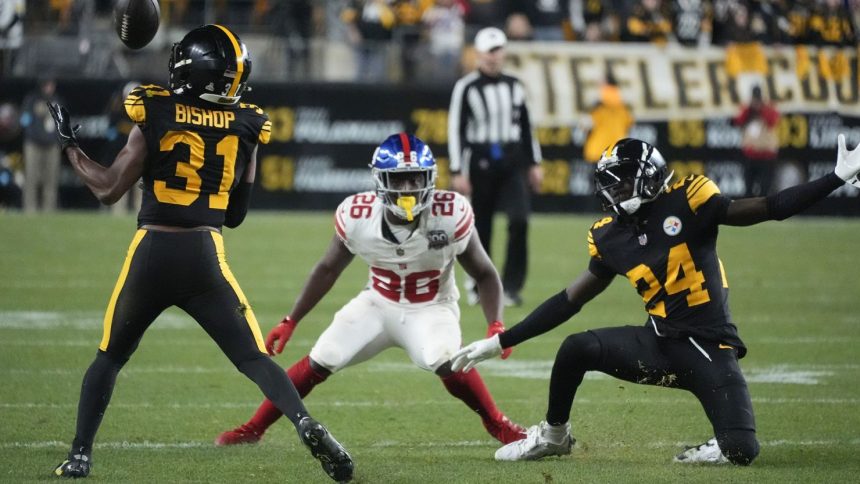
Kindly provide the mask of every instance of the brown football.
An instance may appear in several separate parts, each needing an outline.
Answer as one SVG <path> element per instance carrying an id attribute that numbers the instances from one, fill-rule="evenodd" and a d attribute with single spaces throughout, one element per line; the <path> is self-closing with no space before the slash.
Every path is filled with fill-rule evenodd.
<path id="1" fill-rule="evenodd" d="M 117 0 L 114 9 L 114 21 L 117 34 L 122 42 L 131 49 L 140 49 L 147 45 L 154 37 L 159 27 L 160 13 L 159 5 L 157 0 Z"/>

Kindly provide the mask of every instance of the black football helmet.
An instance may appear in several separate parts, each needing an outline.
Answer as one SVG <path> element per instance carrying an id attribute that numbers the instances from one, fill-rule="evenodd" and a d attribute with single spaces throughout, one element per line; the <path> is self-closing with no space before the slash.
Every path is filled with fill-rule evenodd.
<path id="1" fill-rule="evenodd" d="M 173 44 L 169 63 L 170 87 L 175 93 L 191 95 L 215 103 L 229 105 L 236 104 L 247 87 L 247 81 L 251 72 L 251 61 L 247 47 L 232 31 L 222 25 L 212 24 L 199 27 L 189 32 L 180 42 Z"/>
<path id="2" fill-rule="evenodd" d="M 612 210 L 622 216 L 632 215 L 645 203 L 655 200 L 667 187 L 668 182 L 673 173 L 668 173 L 667 165 L 663 157 L 655 147 L 643 141 L 631 138 L 624 138 L 606 149 L 597 164 L 595 175 L 596 196 L 602 200 L 604 210 Z"/>

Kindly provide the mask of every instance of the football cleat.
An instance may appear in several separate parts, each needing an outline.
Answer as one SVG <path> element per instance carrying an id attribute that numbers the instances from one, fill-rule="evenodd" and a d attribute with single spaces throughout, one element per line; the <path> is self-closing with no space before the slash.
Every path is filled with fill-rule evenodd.
<path id="1" fill-rule="evenodd" d="M 74 478 L 85 478 L 90 474 L 91 466 L 90 457 L 84 454 L 70 454 L 66 460 L 65 460 L 55 468 L 54 473 L 57 477 Z"/>
<path id="2" fill-rule="evenodd" d="M 526 429 L 508 419 L 506 416 L 502 415 L 501 417 L 494 420 L 483 420 L 482 423 L 489 434 L 502 443 L 506 444 L 520 440 L 526 437 Z"/>
<path id="3" fill-rule="evenodd" d="M 570 424 L 568 423 L 562 428 L 564 435 L 559 438 L 550 435 L 553 430 L 558 431 L 544 421 L 529 428 L 525 438 L 508 444 L 497 450 L 495 454 L 495 460 L 503 461 L 537 460 L 544 457 L 569 455 L 575 440 L 570 434 Z"/>
<path id="4" fill-rule="evenodd" d="M 723 454 L 720 449 L 716 438 L 712 438 L 705 443 L 692 447 L 688 448 L 683 452 L 674 457 L 673 461 L 680 463 L 702 463 L 725 464 L 730 462 Z"/>
<path id="5" fill-rule="evenodd" d="M 253 444 L 259 442 L 263 435 L 264 431 L 258 431 L 247 424 L 243 424 L 232 430 L 226 431 L 221 434 L 215 439 L 214 444 L 217 446 L 226 446 L 244 444 Z"/>
<path id="6" fill-rule="evenodd" d="M 309 417 L 303 417 L 297 426 L 297 430 L 302 441 L 310 450 L 313 456 L 320 461 L 323 469 L 332 479 L 338 482 L 349 482 L 353 476 L 354 465 L 351 456 L 346 450 L 328 431 L 322 424 Z"/>

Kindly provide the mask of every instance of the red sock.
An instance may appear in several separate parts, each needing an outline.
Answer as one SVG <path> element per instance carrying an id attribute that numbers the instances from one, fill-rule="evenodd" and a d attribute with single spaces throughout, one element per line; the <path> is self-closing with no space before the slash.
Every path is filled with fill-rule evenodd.
<path id="1" fill-rule="evenodd" d="M 448 376 L 441 378 L 443 384 L 449 393 L 462 401 L 470 408 L 481 416 L 482 420 L 490 420 L 494 421 L 501 418 L 501 414 L 480 375 L 477 370 L 473 369 L 468 372 L 458 372 Z"/>
<path id="2" fill-rule="evenodd" d="M 329 374 L 321 374 L 317 372 L 311 367 L 309 356 L 305 356 L 287 370 L 287 375 L 293 383 L 302 399 L 309 394 L 312 389 L 327 378 Z M 252 428 L 259 433 L 263 433 L 270 426 L 282 416 L 281 412 L 270 400 L 266 399 L 260 406 L 246 425 Z"/>

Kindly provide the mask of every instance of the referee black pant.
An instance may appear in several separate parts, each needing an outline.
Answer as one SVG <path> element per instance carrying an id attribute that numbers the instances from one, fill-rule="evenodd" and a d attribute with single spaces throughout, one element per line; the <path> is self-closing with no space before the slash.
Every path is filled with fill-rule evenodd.
<path id="1" fill-rule="evenodd" d="M 470 180 L 472 187 L 471 202 L 475 216 L 475 225 L 482 244 L 487 253 L 491 254 L 493 219 L 495 213 L 499 210 L 504 210 L 508 223 L 508 234 L 506 254 L 502 276 L 502 281 L 505 292 L 509 294 L 519 294 L 523 287 L 527 273 L 528 253 L 528 222 L 530 211 L 530 196 L 527 184 L 527 172 L 517 160 L 507 157 L 501 160 L 494 161 L 487 157 L 475 157 L 470 164 Z"/>

